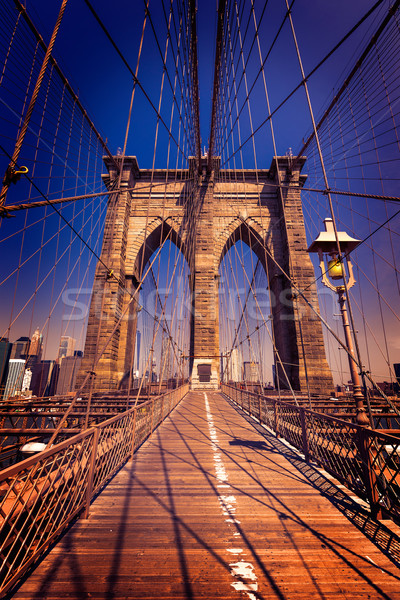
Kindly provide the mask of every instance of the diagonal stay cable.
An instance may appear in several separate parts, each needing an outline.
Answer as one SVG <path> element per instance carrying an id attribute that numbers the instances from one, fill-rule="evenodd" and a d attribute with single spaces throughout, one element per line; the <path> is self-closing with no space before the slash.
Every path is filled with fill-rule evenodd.
<path id="1" fill-rule="evenodd" d="M 351 71 L 338 91 L 316 126 L 316 131 L 318 131 L 343 93 L 347 88 L 352 79 L 374 46 L 389 22 L 399 8 L 400 4 L 400 0 L 396 0 L 393 5 L 389 9 L 385 17 L 381 23 L 377 31 L 375 32 Z M 298 155 L 299 156 L 303 153 L 315 136 L 315 132 L 312 132 L 309 137 L 303 145 Z M 307 75 L 300 84 L 305 83 L 310 75 Z"/>
<path id="2" fill-rule="evenodd" d="M 25 173 L 24 176 L 36 190 L 44 199 L 46 201 L 45 205 L 50 205 L 51 207 L 67 225 L 80 240 L 107 270 L 109 270 L 106 264 L 102 260 L 100 256 L 92 249 L 86 241 L 76 230 L 61 212 L 51 202 L 47 197 L 30 177 Z M 4 147 L 0 143 L 0 150 L 12 161 L 12 156 L 6 151 Z M 15 167 L 19 166 L 15 164 Z M 111 276 L 115 277 L 114 275 Z"/>
<path id="3" fill-rule="evenodd" d="M 142 92 L 159 119 L 183 156 L 186 157 L 184 152 L 167 125 L 144 88 L 115 42 L 111 35 L 108 31 L 104 24 L 95 10 L 89 0 L 84 0 L 91 12 L 113 47 L 119 56 L 131 75 L 135 84 L 139 87 Z"/>
<path id="4" fill-rule="evenodd" d="M 0 216 L 8 216 L 8 213 L 11 212 L 28 209 L 46 206 L 51 204 L 60 204 L 69 203 L 92 198 L 110 195 L 122 191 L 127 192 L 131 192 L 135 190 L 135 187 L 129 188 L 118 188 L 120 187 L 110 190 L 103 190 L 99 192 L 85 194 L 77 196 L 53 199 L 48 199 L 40 201 L 10 205 L 4 205 L 0 207 Z M 141 186 L 141 191 L 147 188 L 164 187 L 166 183 L 154 184 L 146 186 Z M 190 181 L 194 178 L 188 178 L 184 181 Z"/>
<path id="5" fill-rule="evenodd" d="M 319 63 L 307 74 L 272 112 L 264 119 L 254 131 L 253 134 L 246 138 L 242 144 L 237 148 L 235 152 L 226 159 L 226 163 L 244 146 L 248 143 L 253 136 L 285 105 L 288 101 L 304 84 L 330 57 L 356 30 L 376 9 L 381 4 L 382 0 L 379 0 L 362 18 Z M 304 145 L 302 149 L 297 156 L 300 156 L 306 147 Z M 400 1 L 400 0 L 396 1 L 396 10 Z"/>

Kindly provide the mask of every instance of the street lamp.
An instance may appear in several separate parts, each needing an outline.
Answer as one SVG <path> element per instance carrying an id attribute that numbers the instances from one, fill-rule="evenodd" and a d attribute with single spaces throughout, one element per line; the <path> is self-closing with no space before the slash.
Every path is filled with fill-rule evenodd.
<path id="1" fill-rule="evenodd" d="M 336 237 L 332 218 L 326 218 L 324 222 L 325 228 L 311 244 L 307 251 L 318 253 L 323 284 L 338 294 L 338 300 L 340 308 L 348 356 L 351 378 L 353 385 L 353 395 L 356 406 L 356 423 L 366 426 L 370 424 L 364 406 L 364 397 L 362 393 L 360 379 L 355 358 L 346 305 L 346 288 L 343 280 L 346 275 L 345 262 L 348 270 L 347 291 L 355 284 L 350 252 L 360 244 L 360 240 L 351 237 L 345 232 L 338 232 Z M 338 281 L 343 281 L 337 285 L 329 280 Z M 341 258 L 338 251 L 338 241 L 340 246 Z"/>

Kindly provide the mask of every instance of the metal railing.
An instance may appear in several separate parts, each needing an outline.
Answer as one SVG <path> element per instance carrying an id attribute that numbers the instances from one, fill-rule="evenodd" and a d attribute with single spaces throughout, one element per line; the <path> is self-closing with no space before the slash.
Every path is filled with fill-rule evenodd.
<path id="1" fill-rule="evenodd" d="M 4 595 L 60 534 L 71 521 L 79 515 L 87 518 L 91 500 L 155 429 L 170 413 L 186 394 L 190 386 L 185 385 L 153 398 L 138 406 L 116 415 L 38 454 L 0 472 L 0 596 Z"/>
<path id="2" fill-rule="evenodd" d="M 400 517 L 400 431 L 393 431 L 389 434 L 381 430 L 371 430 L 333 416 L 316 412 L 309 409 L 241 389 L 235 386 L 222 384 L 221 389 L 224 394 L 243 409 L 303 453 L 307 461 L 313 459 L 360 497 L 369 502 L 371 512 L 375 518 L 390 518 L 399 523 Z"/>

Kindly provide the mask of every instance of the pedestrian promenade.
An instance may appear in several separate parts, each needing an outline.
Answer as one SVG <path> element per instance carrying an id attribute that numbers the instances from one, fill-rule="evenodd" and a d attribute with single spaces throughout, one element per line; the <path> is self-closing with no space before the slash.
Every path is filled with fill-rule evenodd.
<path id="1" fill-rule="evenodd" d="M 141 447 L 131 462 L 127 463 L 92 504 L 89 519 L 77 521 L 15 592 L 12 598 L 41 600 L 76 599 L 185 599 L 230 600 L 243 598 L 292 600 L 296 599 L 400 599 L 400 569 L 368 538 L 375 538 L 380 547 L 398 548 L 399 538 L 385 526 L 369 522 L 363 509 L 315 468 L 309 465 L 274 436 L 238 411 L 219 392 L 189 392 L 171 415 Z"/>

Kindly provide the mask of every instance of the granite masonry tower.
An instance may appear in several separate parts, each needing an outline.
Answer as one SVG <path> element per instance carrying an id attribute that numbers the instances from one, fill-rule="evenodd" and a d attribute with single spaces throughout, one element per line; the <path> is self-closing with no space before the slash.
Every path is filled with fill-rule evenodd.
<path id="1" fill-rule="evenodd" d="M 108 171 L 105 182 L 109 189 L 119 180 L 119 192 L 110 196 L 101 257 L 109 270 L 100 261 L 97 265 L 83 360 L 77 382 L 80 386 L 107 340 L 110 340 L 97 365 L 93 389 L 119 389 L 134 361 L 138 300 L 138 293 L 118 326 L 118 321 L 129 299 L 123 288 L 133 292 L 137 289 L 148 260 L 167 237 L 183 252 L 189 264 L 193 303 L 191 330 L 190 372 L 192 388 L 218 388 L 220 366 L 218 296 L 219 266 L 227 251 L 240 239 L 248 244 L 258 257 L 267 274 L 271 296 L 271 312 L 275 344 L 275 368 L 282 387 L 289 387 L 288 378 L 294 390 L 307 391 L 306 374 L 311 393 L 329 393 L 333 386 L 332 377 L 326 360 L 321 322 L 297 292 L 300 288 L 317 311 L 318 305 L 314 271 L 308 254 L 300 194 L 305 178 L 300 172 L 306 158 L 274 157 L 268 170 L 220 170 L 218 158 L 209 159 L 202 157 L 200 166 L 191 158 L 188 170 L 154 170 L 140 169 L 135 156 L 105 158 Z M 293 280 L 294 289 L 285 273 Z"/>

